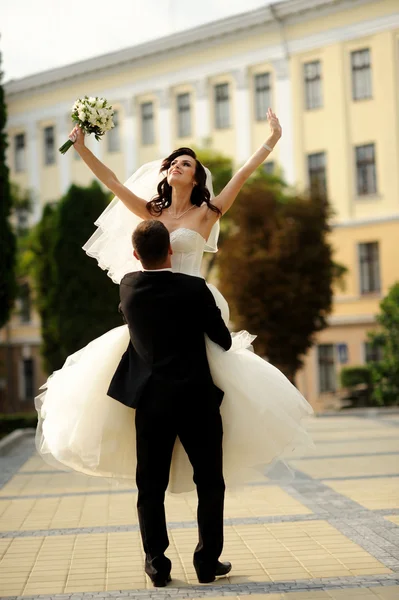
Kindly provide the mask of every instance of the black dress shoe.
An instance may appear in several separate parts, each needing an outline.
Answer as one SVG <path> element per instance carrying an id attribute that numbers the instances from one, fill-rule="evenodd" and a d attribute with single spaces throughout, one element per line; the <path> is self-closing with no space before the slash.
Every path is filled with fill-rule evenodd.
<path id="1" fill-rule="evenodd" d="M 222 562 L 218 561 L 215 569 L 213 573 L 209 573 L 205 574 L 196 569 L 198 580 L 201 583 L 210 583 L 214 581 L 216 577 L 225 576 L 230 572 L 232 568 L 232 564 L 229 562 Z"/>
<path id="2" fill-rule="evenodd" d="M 165 578 L 151 578 L 152 582 L 154 587 L 166 587 L 169 582 L 171 582 L 171 576 L 169 575 Z"/>

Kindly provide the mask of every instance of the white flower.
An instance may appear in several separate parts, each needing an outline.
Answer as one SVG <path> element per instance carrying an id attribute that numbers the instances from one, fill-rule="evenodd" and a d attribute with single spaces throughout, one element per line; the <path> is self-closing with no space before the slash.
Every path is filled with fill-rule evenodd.
<path id="1" fill-rule="evenodd" d="M 98 119 L 96 114 L 90 114 L 88 120 L 91 125 L 95 126 L 97 123 Z"/>
<path id="2" fill-rule="evenodd" d="M 114 109 L 112 107 L 104 98 L 91 96 L 77 99 L 73 105 L 72 110 L 73 116 L 82 123 L 86 123 L 85 128 L 87 134 L 93 133 L 93 128 L 98 128 L 103 133 L 110 130 L 115 126 L 113 122 Z"/>

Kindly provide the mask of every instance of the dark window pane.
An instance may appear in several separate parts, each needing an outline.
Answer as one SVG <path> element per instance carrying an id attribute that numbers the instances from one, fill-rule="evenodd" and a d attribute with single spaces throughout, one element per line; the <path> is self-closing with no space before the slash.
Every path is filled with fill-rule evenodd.
<path id="1" fill-rule="evenodd" d="M 274 161 L 268 161 L 264 163 L 263 164 L 263 169 L 265 173 L 270 175 L 274 174 L 275 169 L 275 165 Z"/>
<path id="2" fill-rule="evenodd" d="M 45 165 L 51 165 L 55 163 L 55 134 L 53 125 L 48 127 L 44 128 L 44 159 Z"/>
<path id="3" fill-rule="evenodd" d="M 371 64 L 370 49 L 364 49 L 362 50 L 351 52 L 352 82 L 352 96 L 354 100 L 358 100 L 370 98 L 372 97 L 372 87 Z"/>
<path id="4" fill-rule="evenodd" d="M 311 193 L 325 197 L 327 194 L 326 167 L 326 157 L 324 151 L 319 153 L 311 154 L 308 155 L 308 175 L 309 185 Z"/>
<path id="5" fill-rule="evenodd" d="M 34 363 L 32 358 L 27 359 L 23 359 L 22 370 L 23 368 L 23 389 L 22 391 L 23 399 L 28 400 L 33 398 L 35 393 L 34 376 Z"/>
<path id="6" fill-rule="evenodd" d="M 383 358 L 383 350 L 381 346 L 373 346 L 370 342 L 366 342 L 364 343 L 365 351 L 365 359 L 366 363 L 377 362 L 381 361 Z"/>
<path id="7" fill-rule="evenodd" d="M 14 139 L 14 150 L 15 172 L 22 172 L 25 170 L 26 166 L 25 140 L 25 134 L 21 133 L 16 135 Z"/>
<path id="8" fill-rule="evenodd" d="M 377 193 L 376 173 L 375 154 L 375 148 L 374 144 L 367 144 L 369 145 L 359 146 L 355 148 L 356 156 L 356 168 L 357 190 L 357 195 L 368 195 Z"/>
<path id="9" fill-rule="evenodd" d="M 336 392 L 336 380 L 335 359 L 334 344 L 322 344 L 317 347 L 318 355 L 319 386 L 320 393 L 331 392 Z"/>
<path id="10" fill-rule="evenodd" d="M 379 246 L 378 242 L 373 242 L 369 243 L 359 243 L 359 261 L 360 279 L 361 293 L 364 294 L 375 292 L 379 292 L 381 288 L 380 275 L 380 271 Z"/>

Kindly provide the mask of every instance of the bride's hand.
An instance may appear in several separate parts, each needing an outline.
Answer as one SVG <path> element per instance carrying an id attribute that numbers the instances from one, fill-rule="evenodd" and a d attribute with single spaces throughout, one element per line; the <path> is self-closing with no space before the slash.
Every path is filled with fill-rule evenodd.
<path id="1" fill-rule="evenodd" d="M 271 131 L 272 136 L 278 139 L 282 136 L 282 128 L 276 115 L 272 110 L 270 107 L 267 112 L 267 117 Z"/>
<path id="2" fill-rule="evenodd" d="M 69 136 L 69 139 L 73 142 L 75 147 L 79 146 L 83 146 L 85 145 L 84 140 L 85 135 L 82 129 L 77 125 L 72 130 Z"/>

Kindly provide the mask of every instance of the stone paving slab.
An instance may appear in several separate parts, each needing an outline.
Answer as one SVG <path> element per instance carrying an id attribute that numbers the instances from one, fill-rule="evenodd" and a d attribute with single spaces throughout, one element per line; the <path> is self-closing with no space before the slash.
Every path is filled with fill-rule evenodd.
<path id="1" fill-rule="evenodd" d="M 142 572 L 143 559 L 135 508 L 135 490 L 105 480 L 52 470 L 34 453 L 33 439 L 23 439 L 6 457 L 0 457 L 0 597 L 35 599 L 136 597 L 155 598 L 235 597 L 242 598 L 256 594 L 272 600 L 276 598 L 289 600 L 333 598 L 399 598 L 399 470 L 398 417 L 379 413 L 371 418 L 338 416 L 309 421 L 317 447 L 311 456 L 292 462 L 296 477 L 286 483 L 264 477 L 256 485 L 227 493 L 225 526 L 226 536 L 224 557 L 234 562 L 231 575 L 207 586 L 198 585 L 192 565 L 192 552 L 197 540 L 195 515 L 196 503 L 195 494 L 168 497 L 166 505 L 170 540 L 168 554 L 173 562 L 173 583 L 163 590 L 154 590 Z"/>

